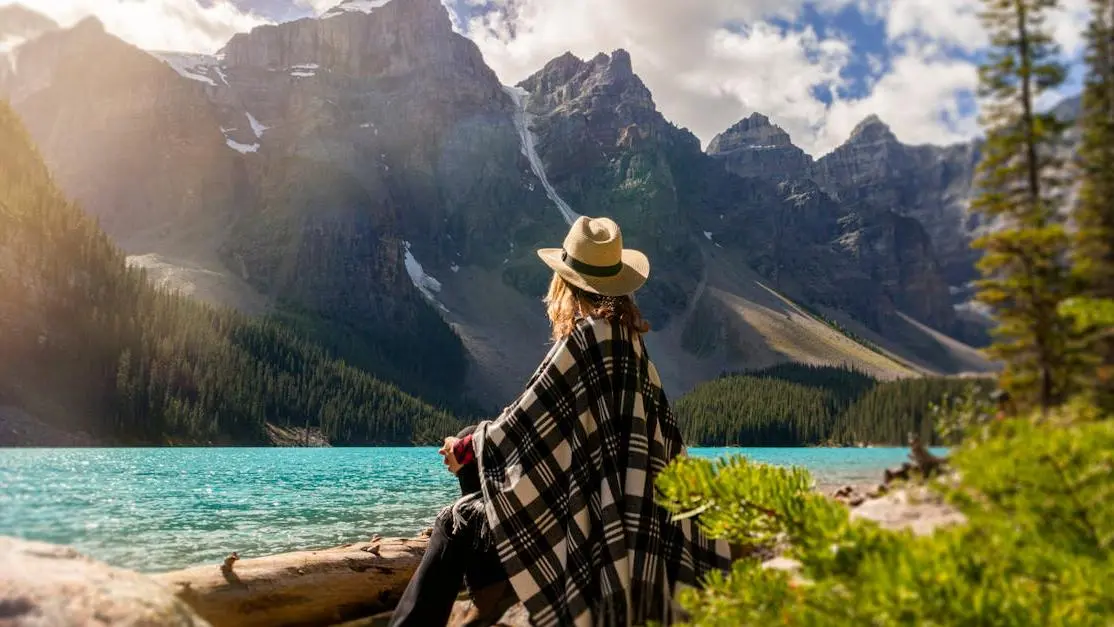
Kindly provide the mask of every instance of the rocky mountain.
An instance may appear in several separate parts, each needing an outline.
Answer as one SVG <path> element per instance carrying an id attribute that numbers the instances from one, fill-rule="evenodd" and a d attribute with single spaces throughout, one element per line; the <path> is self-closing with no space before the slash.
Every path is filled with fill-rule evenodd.
<path id="1" fill-rule="evenodd" d="M 813 181 L 845 209 L 875 213 L 891 211 L 900 216 L 912 218 L 925 230 L 946 286 L 961 287 L 975 276 L 973 265 L 978 256 L 968 246 L 978 225 L 966 211 L 979 151 L 976 142 L 946 146 L 912 146 L 901 143 L 886 124 L 875 115 L 869 116 L 856 126 L 848 140 L 830 153 L 815 161 L 792 143 L 789 135 L 763 115 L 755 113 L 718 136 L 709 144 L 708 153 L 723 162 L 725 169 L 741 176 L 780 181 L 805 179 Z M 930 314 L 922 308 L 921 314 L 934 324 L 946 327 L 948 315 L 943 306 L 947 299 L 943 298 L 937 311 Z M 931 299 L 944 297 L 937 285 L 925 298 Z"/>
<path id="2" fill-rule="evenodd" d="M 934 246 L 944 278 L 950 285 L 961 286 L 975 277 L 973 265 L 978 256 L 969 245 L 977 224 L 967 210 L 972 188 L 974 170 L 979 156 L 977 144 L 972 142 L 943 147 L 926 145 L 910 146 L 900 142 L 885 123 L 871 115 L 855 128 L 848 141 L 817 161 L 809 175 L 844 205 L 873 210 L 889 210 L 914 219 L 923 226 Z"/>
<path id="3" fill-rule="evenodd" d="M 669 261 L 655 266 L 655 278 L 642 300 L 649 316 L 663 326 L 684 309 L 697 286 L 702 264 L 694 233 L 680 226 L 687 220 L 678 191 L 686 172 L 702 161 L 698 138 L 668 122 L 657 110 L 650 92 L 633 71 L 629 54 L 620 50 L 583 61 L 569 54 L 558 57 L 518 86 L 525 94 L 525 105 L 536 140 L 536 150 L 552 183 L 569 206 L 584 208 L 583 212 L 611 216 L 625 226 L 625 240 L 654 258 Z M 526 261 L 541 274 L 534 286 L 535 293 L 546 276 L 527 253 Z"/>
<path id="4" fill-rule="evenodd" d="M 158 238 L 158 229 L 171 222 L 185 226 L 223 221 L 242 198 L 238 197 L 241 163 L 225 148 L 218 116 L 200 83 L 184 80 L 162 62 L 106 33 L 98 21 L 90 17 L 67 30 L 50 31 L 11 50 L 13 61 L 6 70 L 0 63 L 0 90 L 23 117 L 45 155 L 55 179 L 97 217 L 108 233 L 127 246 L 132 239 Z"/>
<path id="5" fill-rule="evenodd" d="M 57 179 L 159 283 L 208 299 L 285 320 L 349 360 L 428 398 L 452 405 L 465 395 L 488 409 L 506 401 L 544 352 L 545 322 L 539 302 L 549 276 L 532 250 L 557 243 L 576 214 L 611 215 L 623 224 L 627 243 L 651 254 L 654 275 L 639 301 L 657 329 L 650 339 L 670 389 L 676 393 L 720 372 L 793 361 L 854 364 L 881 377 L 984 368 L 986 364 L 940 333 L 956 332 L 938 236 L 963 186 L 960 158 L 900 145 L 882 124 L 864 124 L 842 148 L 815 162 L 764 116 L 753 115 L 720 135 L 704 153 L 696 136 L 664 119 L 623 49 L 587 60 L 562 54 L 517 86 L 502 86 L 473 43 L 456 33 L 440 0 L 348 0 L 322 15 L 238 34 L 215 56 L 140 51 L 107 34 L 94 20 L 38 36 L 12 49 L 19 63 L 0 71 L 0 89 L 26 121 Z M 900 187 L 915 175 L 923 188 Z"/>
<path id="6" fill-rule="evenodd" d="M 59 191 L 10 105 L 0 103 L 0 291 L 0 406 L 1 442 L 15 445 L 132 444 L 264 444 L 288 442 L 298 433 L 334 444 L 431 443 L 460 428 L 456 418 L 329 356 L 284 325 L 209 306 L 152 288 L 144 273 L 128 268 L 123 254 L 89 216 Z"/>
<path id="7" fill-rule="evenodd" d="M 771 123 L 769 118 L 759 113 L 753 113 L 714 138 L 707 148 L 708 154 L 722 160 L 728 171 L 743 177 L 752 177 L 780 181 L 799 178 L 813 166 L 813 159 L 802 150 L 791 143 L 790 135 L 780 127 Z"/>
<path id="8" fill-rule="evenodd" d="M 904 314 L 938 329 L 952 330 L 957 324 L 929 235 L 916 220 L 893 212 L 841 204 L 808 176 L 813 162 L 764 116 L 753 116 L 716 138 L 706 155 L 692 134 L 671 124 L 655 108 L 651 94 L 631 70 L 629 56 L 622 50 L 586 61 L 563 55 L 520 84 L 536 136 L 536 148 L 550 179 L 569 205 L 599 208 L 633 227 L 631 239 L 667 263 L 642 299 L 655 319 L 677 333 L 675 346 L 661 348 L 672 355 L 700 352 L 725 368 L 754 361 L 757 351 L 753 341 L 730 329 L 735 325 L 754 326 L 712 295 L 749 293 L 753 279 L 720 268 L 740 262 L 755 270 L 768 286 L 801 301 L 846 312 L 883 335 L 904 336 L 908 325 Z M 787 161 L 804 170 L 802 176 L 786 166 Z"/>

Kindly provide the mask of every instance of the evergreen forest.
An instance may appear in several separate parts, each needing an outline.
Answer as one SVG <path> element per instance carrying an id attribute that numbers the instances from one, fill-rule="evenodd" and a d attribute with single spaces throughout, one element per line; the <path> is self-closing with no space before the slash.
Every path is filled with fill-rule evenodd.
<path id="1" fill-rule="evenodd" d="M 18 407 L 65 430 L 86 432 L 101 441 L 125 444 L 269 444 L 268 425 L 316 429 L 333 445 L 432 443 L 459 429 L 457 418 L 329 355 L 277 320 L 252 319 L 229 310 L 218 309 L 151 287 L 143 271 L 126 266 L 124 255 L 89 217 L 59 192 L 17 116 L 5 102 L 0 106 L 0 245 L 0 404 Z"/>
<path id="2" fill-rule="evenodd" d="M 934 428 L 933 410 L 975 391 L 984 396 L 990 389 L 989 380 L 935 377 L 878 382 L 868 375 L 846 368 L 787 363 L 757 371 L 728 375 L 701 385 L 677 401 L 674 411 L 690 446 L 810 446 L 905 445 L 913 432 L 926 442 L 939 444 L 943 441 Z"/>

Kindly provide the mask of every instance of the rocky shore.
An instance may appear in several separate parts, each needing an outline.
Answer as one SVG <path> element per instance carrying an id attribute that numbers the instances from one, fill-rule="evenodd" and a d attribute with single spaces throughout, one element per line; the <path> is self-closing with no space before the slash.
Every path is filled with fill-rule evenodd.
<path id="1" fill-rule="evenodd" d="M 0 405 L 0 447 L 85 447 L 118 446 L 122 443 L 97 437 L 89 433 L 77 429 L 56 427 L 24 410 L 12 406 Z M 329 441 L 318 428 L 287 427 L 267 423 L 267 436 L 269 445 L 279 447 L 330 447 Z M 195 442 L 171 440 L 164 444 L 172 446 L 187 446 L 199 444 Z M 221 443 L 207 442 L 201 444 L 210 445 Z M 223 444 L 232 445 L 232 441 Z"/>

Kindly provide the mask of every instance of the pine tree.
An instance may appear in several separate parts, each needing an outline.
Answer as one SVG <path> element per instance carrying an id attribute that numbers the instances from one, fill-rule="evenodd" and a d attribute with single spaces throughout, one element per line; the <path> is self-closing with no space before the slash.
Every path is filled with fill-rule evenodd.
<path id="1" fill-rule="evenodd" d="M 1063 83 L 1065 70 L 1057 60 L 1057 49 L 1043 24 L 1048 13 L 1056 7 L 1056 0 L 984 0 L 985 9 L 981 16 L 992 40 L 986 63 L 980 68 L 980 95 L 984 98 L 983 121 L 988 130 L 982 161 L 979 165 L 979 193 L 972 208 L 982 214 L 992 229 L 974 244 L 986 252 L 978 265 L 984 276 L 978 298 L 993 309 L 998 322 L 991 354 L 1006 363 L 1001 382 L 1023 406 L 1038 405 L 1046 409 L 1062 401 L 1069 393 L 1073 359 L 1067 342 L 1069 324 L 1057 307 L 1071 292 L 1065 257 L 1069 240 L 1057 210 L 1063 192 L 1062 167 L 1056 150 L 1063 136 L 1063 125 L 1049 113 L 1039 113 L 1034 106 L 1039 96 Z"/>
<path id="2" fill-rule="evenodd" d="M 1114 0 L 1091 0 L 1093 15 L 1088 34 L 1088 74 L 1083 97 L 1082 142 L 1079 153 L 1081 181 L 1078 200 L 1073 214 L 1076 225 L 1074 268 L 1085 298 L 1094 300 L 1073 303 L 1069 310 L 1077 313 L 1091 367 L 1084 376 L 1086 385 L 1099 392 L 1100 400 L 1109 406 L 1114 406 L 1114 338 L 1100 313 L 1114 307 Z"/>

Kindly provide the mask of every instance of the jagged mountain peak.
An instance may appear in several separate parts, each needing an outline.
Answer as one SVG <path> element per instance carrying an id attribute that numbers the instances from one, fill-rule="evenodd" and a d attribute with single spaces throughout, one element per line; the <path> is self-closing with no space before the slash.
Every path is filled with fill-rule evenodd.
<path id="1" fill-rule="evenodd" d="M 794 147 L 789 134 L 780 127 L 772 123 L 766 115 L 754 112 L 715 137 L 708 146 L 708 154 L 719 155 L 745 148 L 785 148 Z"/>
<path id="2" fill-rule="evenodd" d="M 618 49 L 609 56 L 602 54 L 598 55 L 594 61 L 599 65 L 602 65 L 604 72 L 609 80 L 613 82 L 624 81 L 637 78 L 633 71 L 631 58 L 628 52 L 622 49 Z M 640 79 L 637 83 L 641 84 Z"/>
<path id="3" fill-rule="evenodd" d="M 602 66 L 614 72 L 627 75 L 633 75 L 632 63 L 630 53 L 623 49 L 616 49 L 610 56 L 602 52 L 598 53 L 593 59 L 592 64 L 598 66 Z"/>
<path id="4" fill-rule="evenodd" d="M 754 127 L 771 125 L 770 119 L 765 115 L 758 112 L 754 112 L 739 122 L 736 126 L 745 126 Z"/>
<path id="5" fill-rule="evenodd" d="M 1061 121 L 1070 123 L 1079 120 L 1082 114 L 1082 94 L 1062 100 L 1052 110 L 1053 115 Z"/>
<path id="6" fill-rule="evenodd" d="M 580 106 L 586 108 L 605 106 L 609 107 L 621 102 L 626 106 L 656 113 L 656 107 L 651 92 L 632 69 L 631 56 L 626 50 L 618 49 L 609 55 L 601 52 L 588 61 L 584 61 L 570 52 L 566 52 L 550 61 L 539 71 L 522 82 L 520 86 L 535 96 L 543 96 L 549 101 L 546 108 L 564 105 L 583 100 Z"/>
<path id="7" fill-rule="evenodd" d="M 440 27 L 445 23 L 451 24 L 447 8 L 438 0 L 343 0 L 331 8 L 322 13 L 319 19 L 323 21 L 329 21 L 337 17 L 358 18 L 365 18 L 370 15 L 381 17 L 385 15 L 396 16 L 413 17 L 434 22 Z"/>
<path id="8" fill-rule="evenodd" d="M 502 102 L 498 80 L 486 64 L 474 43 L 453 31 L 448 9 L 438 0 L 348 0 L 335 6 L 317 19 L 305 19 L 274 25 L 258 26 L 250 32 L 235 35 L 222 50 L 224 65 L 233 70 L 239 68 L 280 72 L 298 78 L 321 80 L 330 75 L 362 79 L 408 76 L 420 71 L 453 83 L 472 81 L 482 95 Z"/>
<path id="9" fill-rule="evenodd" d="M 561 82 L 567 82 L 582 73 L 608 74 L 609 80 L 637 78 L 633 71 L 630 53 L 623 49 L 617 49 L 609 55 L 603 52 L 598 53 L 587 62 L 569 51 L 549 61 L 535 76 L 544 75 Z"/>
<path id="10" fill-rule="evenodd" d="M 106 33 L 104 25 L 96 16 L 89 16 L 82 19 L 72 27 L 72 31 L 76 33 L 85 33 L 99 35 Z"/>
<path id="11" fill-rule="evenodd" d="M 896 141 L 896 137 L 888 125 L 884 122 L 875 114 L 870 114 L 855 126 L 848 142 Z"/>

